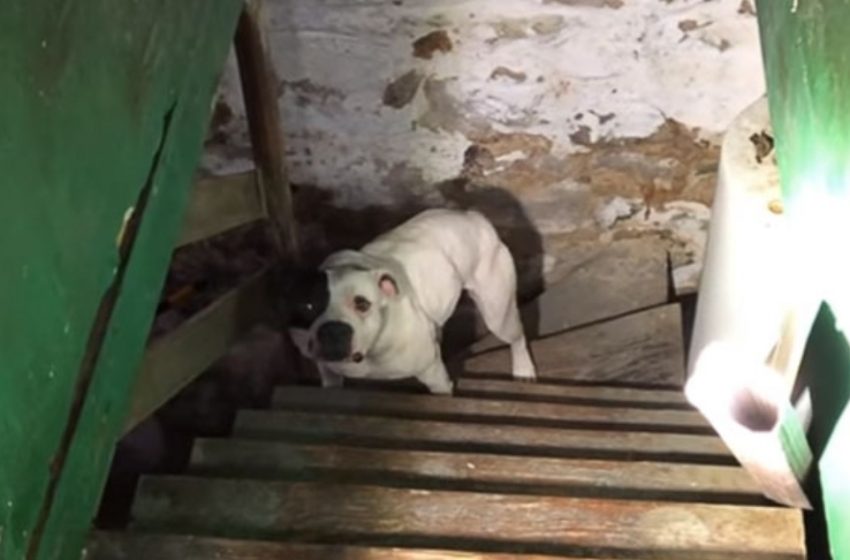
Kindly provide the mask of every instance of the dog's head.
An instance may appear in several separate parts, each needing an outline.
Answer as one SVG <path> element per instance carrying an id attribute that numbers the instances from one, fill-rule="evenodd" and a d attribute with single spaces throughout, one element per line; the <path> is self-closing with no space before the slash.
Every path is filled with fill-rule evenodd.
<path id="1" fill-rule="evenodd" d="M 369 353 L 385 325 L 387 318 L 386 308 L 399 298 L 399 286 L 393 274 L 381 267 L 373 267 L 359 263 L 339 263 L 319 270 L 302 271 L 293 275 L 284 294 L 285 306 L 288 311 L 288 326 L 290 335 L 302 354 L 309 358 L 326 362 L 362 361 Z"/>

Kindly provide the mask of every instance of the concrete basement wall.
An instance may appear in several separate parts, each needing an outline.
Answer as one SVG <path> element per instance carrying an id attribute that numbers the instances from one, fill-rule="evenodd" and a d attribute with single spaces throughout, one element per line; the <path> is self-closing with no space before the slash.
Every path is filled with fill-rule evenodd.
<path id="1" fill-rule="evenodd" d="M 332 192 L 332 206 L 351 209 L 445 204 L 497 188 L 508 206 L 518 204 L 540 234 L 545 252 L 542 264 L 548 277 L 570 262 L 569 251 L 625 238 L 657 236 L 670 247 L 677 291 L 694 290 L 700 269 L 718 156 L 720 135 L 733 117 L 765 90 L 752 0 L 267 0 L 268 37 L 277 75 L 292 181 Z M 232 57 L 222 83 L 203 168 L 220 174 L 252 166 L 235 66 Z M 518 227 L 516 211 L 495 209 L 495 220 L 505 228 Z"/>

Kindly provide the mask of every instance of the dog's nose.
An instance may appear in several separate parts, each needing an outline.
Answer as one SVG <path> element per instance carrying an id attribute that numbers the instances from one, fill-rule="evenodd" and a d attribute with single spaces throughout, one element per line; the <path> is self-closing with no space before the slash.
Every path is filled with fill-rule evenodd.
<path id="1" fill-rule="evenodd" d="M 346 359 L 350 354 L 353 335 L 353 328 L 346 323 L 339 321 L 330 321 L 321 325 L 317 332 L 317 339 L 319 350 L 319 357 L 327 361 L 341 361 Z"/>

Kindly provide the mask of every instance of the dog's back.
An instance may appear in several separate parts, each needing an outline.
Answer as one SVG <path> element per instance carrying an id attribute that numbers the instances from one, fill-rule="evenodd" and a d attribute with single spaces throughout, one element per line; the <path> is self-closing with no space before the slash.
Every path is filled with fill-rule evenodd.
<path id="1" fill-rule="evenodd" d="M 482 260 L 492 256 L 502 243 L 490 222 L 478 212 L 434 209 L 422 212 L 396 228 L 382 235 L 362 248 L 362 252 L 376 257 L 392 259 L 401 264 L 414 288 L 423 310 L 438 324 L 443 324 L 453 311 L 461 292 L 477 269 Z"/>

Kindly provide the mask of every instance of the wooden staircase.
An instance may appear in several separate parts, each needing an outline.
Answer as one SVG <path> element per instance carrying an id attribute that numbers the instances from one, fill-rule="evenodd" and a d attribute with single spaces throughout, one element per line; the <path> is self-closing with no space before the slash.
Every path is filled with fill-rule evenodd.
<path id="1" fill-rule="evenodd" d="M 279 387 L 271 410 L 242 410 L 228 439 L 197 439 L 188 472 L 180 476 L 148 476 L 140 482 L 128 531 L 93 533 L 83 557 L 87 560 L 256 560 L 274 558 L 338 560 L 446 560 L 562 558 L 631 558 L 672 560 L 799 559 L 806 557 L 801 512 L 767 504 L 723 444 L 681 396 L 684 358 L 678 307 L 661 305 L 669 292 L 666 251 L 639 251 L 642 240 L 631 240 L 571 263 L 570 281 L 543 294 L 528 317 L 545 335 L 571 328 L 531 343 L 541 378 L 536 384 L 518 383 L 506 376 L 509 356 L 488 338 L 475 344 L 462 364 L 455 397 L 441 397 L 366 386 L 332 390 L 298 386 Z M 235 43 L 258 168 L 253 172 L 198 182 L 178 245 L 188 244 L 255 220 L 266 220 L 280 261 L 293 262 L 298 254 L 272 77 L 265 52 L 256 2 L 250 2 L 240 20 Z M 265 268 L 150 345 L 135 384 L 124 432 L 131 430 L 223 355 L 230 346 L 269 313 L 268 294 L 279 289 L 270 270 Z"/>
<path id="2" fill-rule="evenodd" d="M 302 386 L 279 387 L 271 410 L 244 410 L 238 415 L 231 438 L 197 440 L 188 472 L 181 476 L 149 476 L 139 484 L 130 531 L 93 534 L 86 559 L 164 560 L 293 558 L 354 560 L 521 559 L 543 558 L 793 559 L 806 557 L 801 512 L 768 504 L 699 414 L 692 410 L 670 381 L 682 376 L 681 335 L 666 328 L 658 313 L 679 313 L 675 307 L 666 306 L 535 341 L 533 349 L 542 373 L 537 384 L 518 383 L 498 372 L 509 368 L 505 354 L 498 349 L 467 359 L 453 398 L 361 387 L 333 390 Z M 668 387 L 636 388 L 622 385 L 640 380 Z M 581 383 L 600 378 L 605 384 Z"/>

